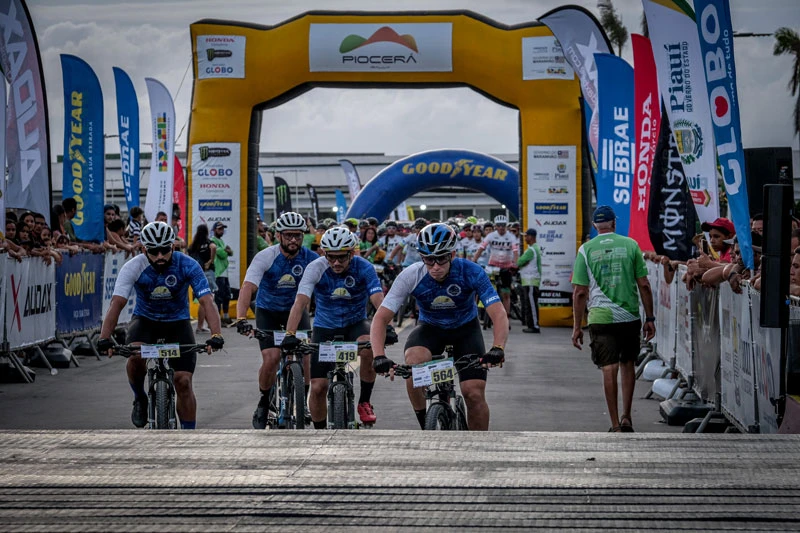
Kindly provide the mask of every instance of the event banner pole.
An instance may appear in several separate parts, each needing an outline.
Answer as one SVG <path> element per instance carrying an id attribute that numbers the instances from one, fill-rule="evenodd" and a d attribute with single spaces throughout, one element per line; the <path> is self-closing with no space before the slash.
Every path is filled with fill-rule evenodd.
<path id="1" fill-rule="evenodd" d="M 138 101 L 133 84 L 126 72 L 117 67 L 113 67 L 115 82 L 117 105 L 117 117 L 120 149 L 121 171 L 126 202 L 129 211 L 133 206 L 140 206 L 139 160 L 140 134 L 139 110 Z"/>
<path id="2" fill-rule="evenodd" d="M 158 80 L 151 78 L 145 78 L 150 102 L 152 134 L 152 150 L 150 178 L 144 209 L 146 218 L 150 221 L 154 221 L 158 212 L 170 213 L 172 208 L 174 167 L 175 110 L 173 101 L 167 88 Z"/>

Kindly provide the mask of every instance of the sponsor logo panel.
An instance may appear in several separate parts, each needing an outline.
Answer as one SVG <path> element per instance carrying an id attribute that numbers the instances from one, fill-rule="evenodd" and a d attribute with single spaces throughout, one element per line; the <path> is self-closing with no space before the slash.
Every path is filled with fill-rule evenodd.
<path id="1" fill-rule="evenodd" d="M 541 37 L 530 37 L 522 39 L 522 80 L 552 79 L 573 80 L 575 76 L 574 71 L 567 62 L 560 44 L 554 36 L 545 36 Z"/>
<path id="2" fill-rule="evenodd" d="M 245 78 L 245 59 L 246 37 L 234 35 L 199 35 L 197 39 L 196 47 L 197 51 L 198 79 L 225 78 Z"/>

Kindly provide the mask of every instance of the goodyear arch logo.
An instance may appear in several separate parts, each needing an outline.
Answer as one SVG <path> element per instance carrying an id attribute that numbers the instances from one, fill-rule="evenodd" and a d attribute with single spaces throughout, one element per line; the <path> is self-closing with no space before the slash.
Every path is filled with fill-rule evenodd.
<path id="1" fill-rule="evenodd" d="M 508 171 L 504 169 L 488 165 L 478 164 L 472 159 L 461 159 L 451 162 L 447 161 L 441 162 L 436 161 L 428 162 L 421 161 L 416 163 L 407 163 L 401 168 L 404 175 L 425 174 L 435 174 L 444 175 L 450 178 L 455 178 L 459 176 L 482 178 L 504 181 L 508 175 Z"/>

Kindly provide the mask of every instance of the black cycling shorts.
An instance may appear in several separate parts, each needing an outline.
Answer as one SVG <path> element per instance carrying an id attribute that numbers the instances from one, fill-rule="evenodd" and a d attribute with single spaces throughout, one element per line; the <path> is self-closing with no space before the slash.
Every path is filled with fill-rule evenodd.
<path id="1" fill-rule="evenodd" d="M 268 331 L 276 331 L 285 330 L 290 311 L 271 311 L 257 307 L 255 315 L 256 317 L 256 328 Z M 310 321 L 308 311 L 304 309 L 298 328 L 300 330 L 306 330 L 310 329 Z M 259 339 L 259 345 L 261 350 L 269 349 L 277 347 L 274 343 L 274 339 Z"/>
<path id="2" fill-rule="evenodd" d="M 500 269 L 498 273 L 497 289 L 510 290 L 512 286 L 512 273 L 510 269 Z"/>
<path id="3" fill-rule="evenodd" d="M 460 359 L 466 355 L 478 354 L 483 355 L 486 351 L 480 322 L 477 318 L 463 325 L 453 329 L 446 329 L 421 322 L 412 330 L 407 339 L 404 350 L 414 347 L 421 346 L 426 348 L 434 355 L 443 354 L 447 345 L 454 347 L 453 352 L 457 368 Z M 487 369 L 478 367 L 458 372 L 460 382 L 476 379 L 487 381 Z"/>
<path id="4" fill-rule="evenodd" d="M 641 320 L 630 322 L 607 324 L 589 324 L 591 355 L 593 363 L 601 368 L 608 365 L 617 363 L 636 362 L 640 348 L 640 334 L 642 327 Z"/>
<path id="5" fill-rule="evenodd" d="M 333 329 L 317 327 L 313 328 L 311 342 L 318 343 L 332 341 L 338 336 L 342 337 L 343 341 L 350 342 L 355 342 L 359 337 L 370 334 L 370 321 L 363 320 L 342 328 L 333 328 Z M 335 363 L 319 363 L 319 353 L 313 353 L 311 360 L 311 365 L 310 369 L 311 379 L 324 378 L 328 378 L 328 372 L 335 370 Z"/>
<path id="6" fill-rule="evenodd" d="M 189 344 L 196 344 L 190 319 L 175 321 L 155 321 L 138 315 L 134 315 L 126 331 L 126 344 L 137 342 L 145 344 L 162 344 L 166 343 Z M 193 373 L 196 366 L 196 353 L 182 353 L 179 358 L 169 360 L 169 366 L 176 371 Z"/>

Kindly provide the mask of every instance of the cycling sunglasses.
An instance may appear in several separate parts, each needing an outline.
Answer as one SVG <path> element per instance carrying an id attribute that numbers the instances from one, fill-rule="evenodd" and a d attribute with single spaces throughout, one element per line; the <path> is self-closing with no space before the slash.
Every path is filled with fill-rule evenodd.
<path id="1" fill-rule="evenodd" d="M 345 263 L 350 257 L 351 253 L 337 254 L 333 254 L 327 253 L 326 258 L 329 263 Z"/>
<path id="2" fill-rule="evenodd" d="M 451 261 L 451 254 L 444 254 L 446 255 L 432 256 L 423 256 L 422 259 L 425 265 L 432 266 L 435 264 L 444 265 Z"/>
<path id="3" fill-rule="evenodd" d="M 281 237 L 287 240 L 302 241 L 305 234 L 301 233 L 291 233 L 281 232 Z"/>
<path id="4" fill-rule="evenodd" d="M 161 247 L 147 248 L 147 254 L 156 257 L 160 254 L 165 256 L 169 254 L 172 250 L 172 246 L 159 246 Z"/>

